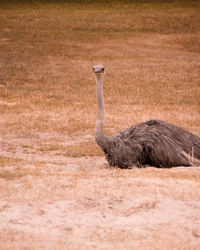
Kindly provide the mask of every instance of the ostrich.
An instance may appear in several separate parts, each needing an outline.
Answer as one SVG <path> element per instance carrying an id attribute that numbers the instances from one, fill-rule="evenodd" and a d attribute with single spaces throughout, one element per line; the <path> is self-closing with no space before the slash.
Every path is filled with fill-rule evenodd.
<path id="1" fill-rule="evenodd" d="M 192 165 L 193 161 L 200 162 L 200 137 L 189 132 L 173 124 L 159 120 L 149 120 L 145 122 L 136 124 L 131 127 L 111 136 L 106 136 L 103 131 L 104 119 L 104 110 L 103 87 L 104 65 L 93 65 L 93 70 L 96 75 L 96 79 L 97 89 L 96 89 L 98 108 L 95 131 L 95 140 L 98 145 L 103 151 L 110 166 L 115 166 L 121 168 L 130 168 L 134 166 L 148 165 L 160 168 L 167 168 L 177 166 L 188 166 Z"/>

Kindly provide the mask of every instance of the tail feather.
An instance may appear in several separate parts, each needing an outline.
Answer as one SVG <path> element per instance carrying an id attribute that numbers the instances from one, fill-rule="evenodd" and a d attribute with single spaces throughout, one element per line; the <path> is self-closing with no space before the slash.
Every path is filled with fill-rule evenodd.
<path id="1" fill-rule="evenodd" d="M 187 152 L 182 151 L 182 155 L 188 159 L 189 163 L 191 166 L 200 167 L 200 160 L 196 158 L 195 158 L 193 154 L 192 155 L 185 153 Z"/>

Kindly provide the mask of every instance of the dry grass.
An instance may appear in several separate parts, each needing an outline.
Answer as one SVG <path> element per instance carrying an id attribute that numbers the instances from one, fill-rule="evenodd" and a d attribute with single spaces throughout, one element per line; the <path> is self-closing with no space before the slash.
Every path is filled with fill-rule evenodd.
<path id="1" fill-rule="evenodd" d="M 199 1 L 141 1 L 83 1 L 48 1 L 19 1 L 0 1 L 0 108 L 1 112 L 0 129 L 0 214 L 1 218 L 0 239 L 3 249 L 122 249 L 197 249 L 200 237 L 200 220 L 198 211 L 200 198 L 200 173 L 198 168 L 157 169 L 149 168 L 122 170 L 108 167 L 102 153 L 96 145 L 93 137 L 96 112 L 95 81 L 91 66 L 98 63 L 104 64 L 106 69 L 105 84 L 104 88 L 106 107 L 105 132 L 110 135 L 135 123 L 154 118 L 165 120 L 174 123 L 200 135 L 200 46 L 200 6 Z"/>

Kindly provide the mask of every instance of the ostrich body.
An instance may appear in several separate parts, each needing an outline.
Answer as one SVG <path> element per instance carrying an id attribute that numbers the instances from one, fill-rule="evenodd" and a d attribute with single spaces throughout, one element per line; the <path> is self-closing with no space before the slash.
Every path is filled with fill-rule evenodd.
<path id="1" fill-rule="evenodd" d="M 95 139 L 97 144 L 103 151 L 110 166 L 116 166 L 122 168 L 129 168 L 133 166 L 148 165 L 158 167 L 189 166 L 192 164 L 193 159 L 199 162 L 200 158 L 200 137 L 172 124 L 159 120 L 151 120 L 134 125 L 131 127 L 111 136 L 106 136 L 103 131 L 104 119 L 103 83 L 104 67 L 103 65 L 93 66 L 93 70 L 96 75 L 98 112 L 95 130 Z"/>

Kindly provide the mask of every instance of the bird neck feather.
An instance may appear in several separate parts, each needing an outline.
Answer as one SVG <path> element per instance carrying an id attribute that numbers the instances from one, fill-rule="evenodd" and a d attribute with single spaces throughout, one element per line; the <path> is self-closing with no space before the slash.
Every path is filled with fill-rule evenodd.
<path id="1" fill-rule="evenodd" d="M 95 134 L 95 139 L 97 143 L 100 147 L 104 147 L 103 146 L 106 142 L 107 138 L 104 134 L 103 128 L 104 124 L 104 106 L 103 89 L 103 76 L 104 75 L 101 74 L 97 75 L 97 89 L 96 87 L 97 94 L 98 112 L 96 121 Z"/>

